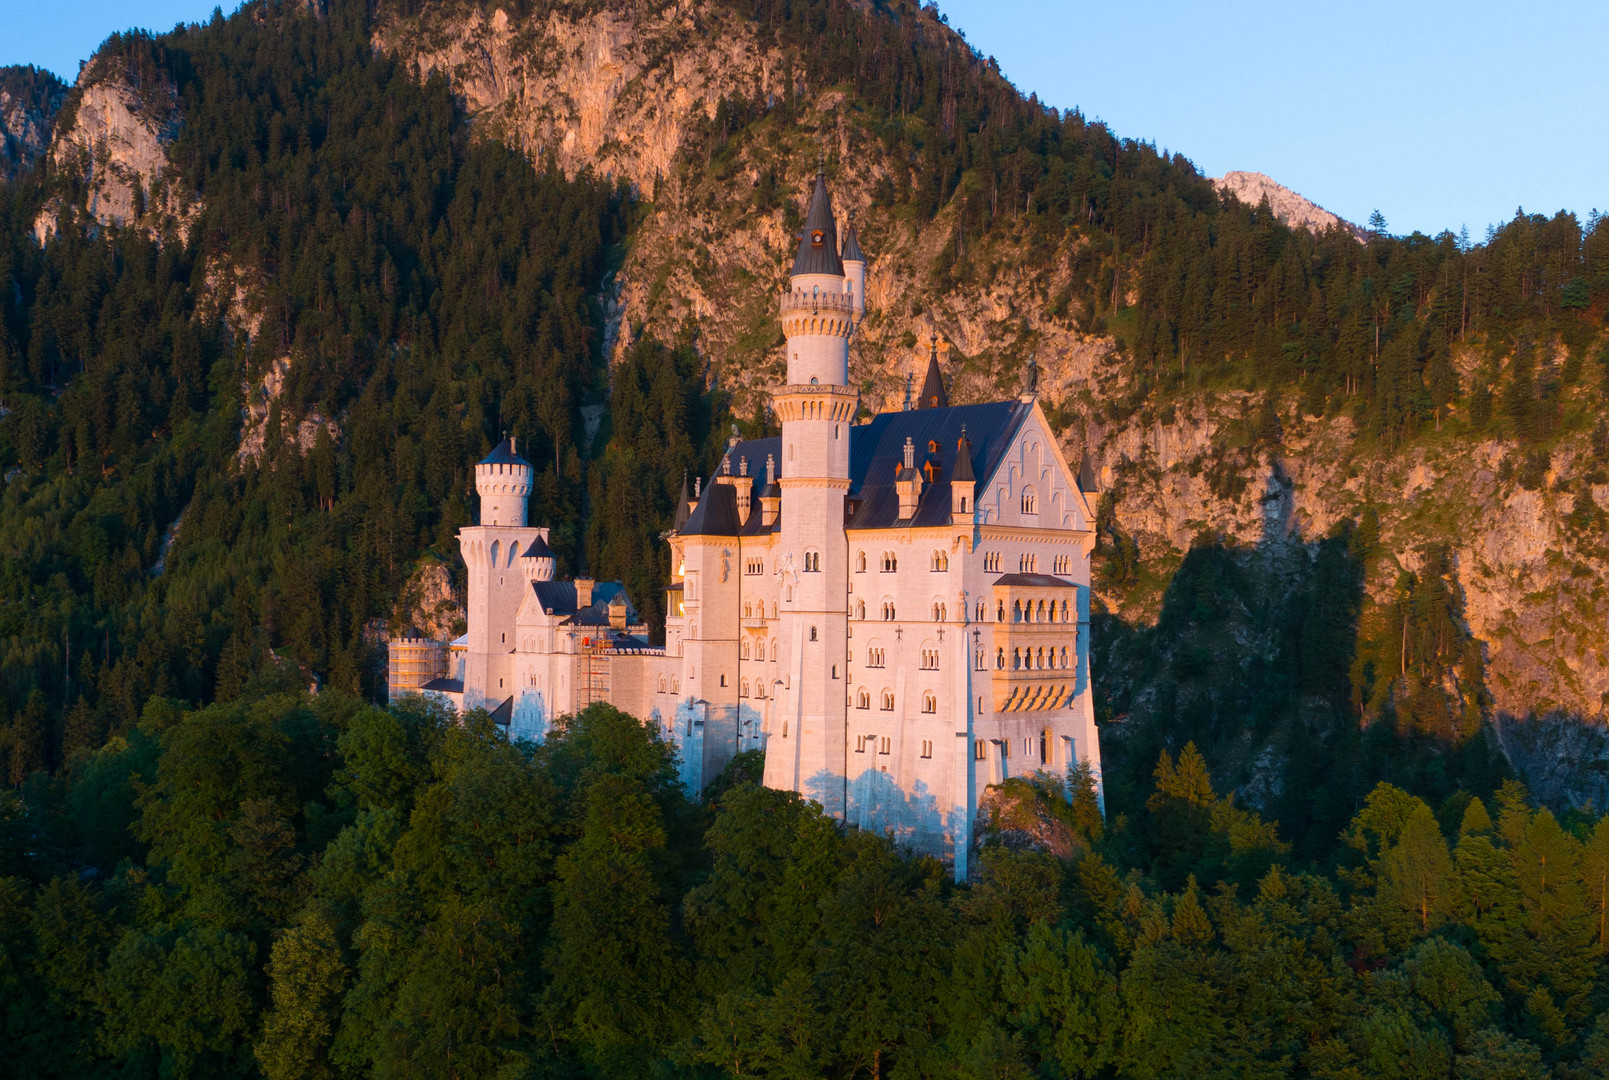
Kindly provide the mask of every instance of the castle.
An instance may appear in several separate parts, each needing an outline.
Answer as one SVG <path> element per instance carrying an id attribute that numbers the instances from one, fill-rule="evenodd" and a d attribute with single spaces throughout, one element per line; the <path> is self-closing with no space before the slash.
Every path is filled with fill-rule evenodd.
<path id="1" fill-rule="evenodd" d="M 673 527 L 663 646 L 652 646 L 620 584 L 557 579 L 546 530 L 526 522 L 533 469 L 508 439 L 476 466 L 480 522 L 458 534 L 468 580 L 468 633 L 451 645 L 450 673 L 419 685 L 463 708 L 484 707 L 516 737 L 542 738 L 552 720 L 603 699 L 658 726 L 681 751 L 684 784 L 696 794 L 742 749 L 765 749 L 764 783 L 800 792 L 838 818 L 950 860 L 963 878 L 980 798 L 988 785 L 1043 769 L 1061 774 L 1083 759 L 1101 776 L 1089 669 L 1089 581 L 1096 494 L 1072 472 L 1034 395 L 988 404 L 950 406 L 935 354 L 915 406 L 855 423 L 859 399 L 848 378 L 848 345 L 865 311 L 866 260 L 851 224 L 841 248 L 825 178 L 818 173 L 780 315 L 787 344 L 787 383 L 771 392 L 781 437 L 730 442 L 715 477 L 683 495 Z"/>

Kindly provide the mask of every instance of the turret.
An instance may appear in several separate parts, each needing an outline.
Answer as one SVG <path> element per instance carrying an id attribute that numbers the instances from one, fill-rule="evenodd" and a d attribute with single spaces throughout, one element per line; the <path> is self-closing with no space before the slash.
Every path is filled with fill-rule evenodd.
<path id="1" fill-rule="evenodd" d="M 761 512 L 761 525 L 769 528 L 776 523 L 780 514 L 781 492 L 776 482 L 774 455 L 768 454 L 766 462 L 766 483 L 760 494 Z"/>
<path id="2" fill-rule="evenodd" d="M 818 169 L 810 203 L 791 272 L 789 290 L 781 297 L 780 311 L 784 333 L 788 340 L 787 383 L 797 385 L 848 386 L 847 359 L 848 341 L 857 318 L 856 306 L 860 298 L 849 294 L 850 283 L 840 257 L 832 206 L 823 169 Z"/>
<path id="3" fill-rule="evenodd" d="M 848 230 L 841 255 L 841 261 L 856 321 L 864 315 L 864 296 L 866 277 L 866 260 L 858 242 L 856 227 L 851 223 Z"/>
<path id="4" fill-rule="evenodd" d="M 930 337 L 930 356 L 920 397 L 916 407 L 920 409 L 945 408 L 949 407 L 949 402 L 938 360 L 937 345 L 937 335 Z"/>
<path id="5" fill-rule="evenodd" d="M 957 461 L 951 478 L 952 524 L 960 524 L 973 521 L 975 513 L 975 476 L 971 459 L 972 449 L 963 424 L 957 447 Z"/>
<path id="6" fill-rule="evenodd" d="M 543 527 L 537 531 L 537 537 L 527 548 L 520 561 L 520 567 L 526 581 L 554 581 L 556 570 L 556 558 L 547 543 L 549 528 Z"/>
<path id="7" fill-rule="evenodd" d="M 527 525 L 528 499 L 533 487 L 534 470 L 530 463 L 517 454 L 515 439 L 509 438 L 502 442 L 476 466 L 476 487 L 480 500 L 480 525 L 522 528 Z"/>

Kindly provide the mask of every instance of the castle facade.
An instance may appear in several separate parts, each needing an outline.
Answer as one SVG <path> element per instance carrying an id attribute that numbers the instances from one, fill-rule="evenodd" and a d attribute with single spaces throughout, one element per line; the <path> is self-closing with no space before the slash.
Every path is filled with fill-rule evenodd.
<path id="1" fill-rule="evenodd" d="M 866 264 L 852 225 L 840 249 L 825 177 L 818 175 L 780 315 L 787 342 L 787 382 L 771 393 L 781 436 L 729 443 L 716 475 L 683 498 L 667 540 L 673 559 L 663 646 L 652 646 L 620 584 L 556 580 L 546 531 L 526 523 L 533 469 L 507 440 L 476 467 L 481 523 L 459 533 L 469 584 L 468 633 L 451 646 L 450 675 L 423 684 L 461 708 L 485 707 L 517 737 L 542 738 L 553 719 L 603 699 L 656 725 L 681 749 L 685 784 L 696 793 L 742 749 L 764 749 L 766 785 L 801 792 L 836 817 L 952 861 L 963 878 L 982 792 L 1007 777 L 1068 770 L 1083 759 L 1101 776 L 1089 667 L 1089 591 L 1096 494 L 1072 472 L 1035 397 L 951 407 L 935 356 L 915 406 L 855 423 L 859 400 L 848 379 L 848 345 L 864 313 Z"/>

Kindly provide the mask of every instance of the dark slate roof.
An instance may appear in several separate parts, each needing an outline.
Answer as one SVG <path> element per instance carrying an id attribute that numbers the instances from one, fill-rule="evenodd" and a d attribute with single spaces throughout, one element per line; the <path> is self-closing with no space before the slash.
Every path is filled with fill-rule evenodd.
<path id="1" fill-rule="evenodd" d="M 713 479 L 705 487 L 698 505 L 677 532 L 685 536 L 723 536 L 754 535 L 779 531 L 780 521 L 768 527 L 762 525 L 760 497 L 767 493 L 763 465 L 768 454 L 781 459 L 781 441 L 780 436 L 739 442 L 728 449 L 726 456 L 730 462 L 731 479 L 750 485 L 750 514 L 747 524 L 740 524 L 737 508 L 737 486 L 731 483 Z M 741 460 L 747 458 L 749 476 L 739 476 Z"/>
<path id="2" fill-rule="evenodd" d="M 1049 587 L 1066 588 L 1072 588 L 1076 587 L 1075 583 L 1050 575 L 1034 573 L 1015 573 L 1003 575 L 992 583 L 997 586 Z"/>
<path id="3" fill-rule="evenodd" d="M 435 678 L 423 683 L 420 690 L 462 694 L 463 690 L 463 682 L 457 679 Z"/>
<path id="4" fill-rule="evenodd" d="M 1091 460 L 1086 452 L 1078 468 L 1077 481 L 1080 491 L 1084 493 L 1095 493 L 1099 490 L 1095 477 Z"/>
<path id="5" fill-rule="evenodd" d="M 673 530 L 679 532 L 686 523 L 689 515 L 690 496 L 687 475 L 684 470 L 683 481 L 678 499 L 677 508 L 674 520 Z"/>
<path id="6" fill-rule="evenodd" d="M 515 452 L 513 439 L 503 439 L 479 464 L 500 464 L 521 465 L 529 467 L 531 463 Z"/>
<path id="7" fill-rule="evenodd" d="M 796 257 L 790 275 L 821 274 L 843 276 L 844 272 L 838 249 L 835 220 L 823 170 L 818 170 Z"/>
<path id="8" fill-rule="evenodd" d="M 566 625 L 605 626 L 609 624 L 608 606 L 611 600 L 618 596 L 623 597 L 627 604 L 627 624 L 637 622 L 637 613 L 620 581 L 599 581 L 594 583 L 589 607 L 578 609 L 575 581 L 535 581 L 531 586 L 545 613 L 565 617 Z"/>
<path id="9" fill-rule="evenodd" d="M 857 529 L 949 524 L 951 511 L 950 483 L 958 470 L 958 445 L 964 428 L 971 453 L 963 472 L 986 481 L 993 475 L 1021 424 L 1032 413 L 1032 403 L 1009 401 L 878 414 L 869 424 L 849 426 L 852 516 L 846 518 L 846 527 Z M 728 450 L 735 475 L 739 458 L 748 457 L 752 474 L 740 481 L 751 484 L 751 511 L 747 525 L 739 525 L 735 485 L 712 481 L 680 532 L 684 536 L 719 536 L 758 535 L 779 530 L 781 520 L 769 527 L 763 526 L 759 500 L 764 484 L 764 475 L 754 476 L 753 464 L 771 454 L 781 458 L 780 437 L 743 441 Z M 925 484 L 915 517 L 906 523 L 899 520 L 895 479 L 903 464 L 903 446 L 908 436 L 916 446 L 916 468 L 921 469 L 931 460 L 937 467 L 935 482 Z M 780 512 L 784 518 L 789 511 L 785 497 Z M 929 443 L 938 443 L 937 451 L 928 451 Z"/>
<path id="10" fill-rule="evenodd" d="M 931 352 L 921 393 L 916 405 L 918 409 L 942 408 L 950 406 L 938 360 L 935 342 Z"/>
<path id="11" fill-rule="evenodd" d="M 500 726 L 507 727 L 511 723 L 513 699 L 511 695 L 495 708 L 490 711 L 490 715 L 493 722 Z"/>
<path id="12" fill-rule="evenodd" d="M 958 445 L 958 461 L 953 475 L 949 479 L 953 482 L 975 482 L 976 478 L 972 466 L 971 442 L 966 433 L 965 425 L 963 425 L 961 439 Z"/>
<path id="13" fill-rule="evenodd" d="M 543 538 L 539 534 L 525 550 L 524 558 L 555 558 L 554 554 Z"/>
<path id="14" fill-rule="evenodd" d="M 842 261 L 855 261 L 866 262 L 865 257 L 858 243 L 858 233 L 852 222 L 848 229 L 841 256 Z"/>
<path id="15" fill-rule="evenodd" d="M 1033 404 L 1017 400 L 982 404 L 882 413 L 866 425 L 851 427 L 850 470 L 852 483 L 851 496 L 859 502 L 846 524 L 851 529 L 884 528 L 949 524 L 951 512 L 950 482 L 957 471 L 958 444 L 964 427 L 970 447 L 970 464 L 975 476 L 987 482 L 999 465 L 1021 425 L 1032 412 Z M 938 467 L 934 483 L 925 483 L 916 513 L 909 522 L 898 519 L 898 497 L 894 484 L 898 470 L 903 467 L 903 447 L 907 436 L 916 444 L 918 469 L 931 461 Z M 937 443 L 937 451 L 929 451 L 929 443 Z"/>

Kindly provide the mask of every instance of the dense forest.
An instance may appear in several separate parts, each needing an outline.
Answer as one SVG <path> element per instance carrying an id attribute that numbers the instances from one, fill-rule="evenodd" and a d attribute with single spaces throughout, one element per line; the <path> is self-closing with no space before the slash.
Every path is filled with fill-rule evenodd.
<path id="1" fill-rule="evenodd" d="M 794 795 L 756 786 L 751 755 L 740 757 L 699 805 L 679 789 L 673 750 L 632 717 L 594 705 L 540 746 L 510 743 L 482 713 L 451 720 L 415 699 L 387 711 L 329 692 L 239 699 L 194 710 L 153 698 L 136 726 L 83 759 L 71 775 L 0 795 L 0 1072 L 13 1076 L 312 1077 L 1031 1077 L 1589 1080 L 1609 1071 L 1609 822 L 1536 810 L 1512 781 L 1486 801 L 1462 793 L 1433 806 L 1389 784 L 1374 790 L 1321 861 L 1297 862 L 1276 826 L 1219 795 L 1194 745 L 1160 756 L 1140 811 L 1102 821 L 1088 772 L 1009 781 L 968 886 L 874 834 L 846 830 Z M 1062 857 L 1022 847 L 1026 817 L 1055 832 Z"/>

